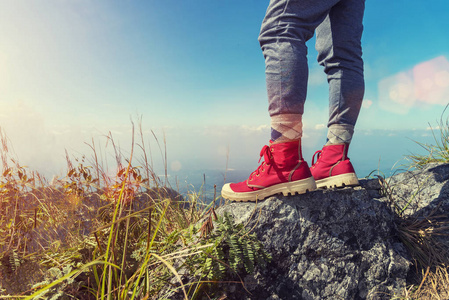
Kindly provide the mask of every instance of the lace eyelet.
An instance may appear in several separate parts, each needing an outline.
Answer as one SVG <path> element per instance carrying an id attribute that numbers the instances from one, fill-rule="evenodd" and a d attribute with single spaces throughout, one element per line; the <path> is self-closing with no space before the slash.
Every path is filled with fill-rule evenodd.
<path id="1" fill-rule="evenodd" d="M 259 177 L 260 175 L 261 174 L 256 174 L 256 177 Z"/>

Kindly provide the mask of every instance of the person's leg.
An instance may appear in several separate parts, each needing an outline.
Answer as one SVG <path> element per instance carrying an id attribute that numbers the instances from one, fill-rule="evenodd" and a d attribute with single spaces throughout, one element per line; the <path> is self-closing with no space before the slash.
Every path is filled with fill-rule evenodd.
<path id="1" fill-rule="evenodd" d="M 348 128 L 350 132 L 341 137 L 330 132 L 328 139 L 333 143 L 350 143 L 352 136 L 352 131 L 357 120 L 361 106 L 364 94 L 364 79 L 361 40 L 363 29 L 363 20 L 365 0 L 341 0 L 338 4 L 333 7 L 326 18 L 317 28 L 316 32 L 317 36 L 316 47 L 318 54 L 318 62 L 323 66 L 329 82 L 329 115 L 328 128 L 337 125 L 343 125 L 342 129 Z"/>
<path id="2" fill-rule="evenodd" d="M 361 106 L 364 94 L 364 82 L 361 39 L 363 28 L 362 24 L 365 4 L 365 0 L 342 0 L 330 10 L 328 15 L 316 30 L 317 36 L 316 48 L 319 53 L 318 62 L 324 67 L 329 83 L 329 116 L 327 142 L 320 153 L 320 157 L 315 165 L 312 161 L 311 171 L 319 187 L 327 187 L 349 185 L 357 185 L 358 181 L 353 167 L 347 156 L 348 148 L 351 141 Z"/>
<path id="3" fill-rule="evenodd" d="M 270 146 L 265 146 L 262 150 L 260 156 L 264 158 L 264 162 L 249 176 L 248 180 L 238 183 L 226 184 L 222 190 L 222 197 L 238 201 L 251 201 L 260 200 L 271 195 L 279 193 L 287 194 L 304 193 L 309 190 L 314 190 L 316 185 L 307 164 L 303 159 L 301 151 L 302 117 L 306 97 L 308 74 L 306 41 L 312 37 L 315 29 L 325 18 L 329 10 L 338 0 L 271 0 L 262 25 L 259 40 L 265 58 L 266 68 L 266 80 L 270 115 L 272 128 Z"/>
<path id="4" fill-rule="evenodd" d="M 259 42 L 265 58 L 266 70 L 266 82 L 269 106 L 268 107 L 272 125 L 271 140 L 277 142 L 296 140 L 300 139 L 302 135 L 302 115 L 304 111 L 304 103 L 306 99 L 308 75 L 307 54 L 306 42 L 312 37 L 316 28 L 324 19 L 330 9 L 338 0 L 317 1 L 313 0 L 271 0 L 263 21 L 259 37 Z"/>

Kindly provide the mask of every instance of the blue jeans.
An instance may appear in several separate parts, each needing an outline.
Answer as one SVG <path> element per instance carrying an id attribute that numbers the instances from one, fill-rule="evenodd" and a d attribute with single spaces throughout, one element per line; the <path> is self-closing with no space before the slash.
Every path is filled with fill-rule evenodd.
<path id="1" fill-rule="evenodd" d="M 271 0 L 262 24 L 259 40 L 265 58 L 266 70 L 266 80 L 269 104 L 269 112 L 270 116 L 282 114 L 303 114 L 307 91 L 308 72 L 306 43 L 316 31 L 316 48 L 318 52 L 318 61 L 324 68 L 329 84 L 329 117 L 328 126 L 335 124 L 344 124 L 355 125 L 360 109 L 364 93 L 364 83 L 361 39 L 363 28 L 362 23 L 365 5 L 365 0 Z"/>

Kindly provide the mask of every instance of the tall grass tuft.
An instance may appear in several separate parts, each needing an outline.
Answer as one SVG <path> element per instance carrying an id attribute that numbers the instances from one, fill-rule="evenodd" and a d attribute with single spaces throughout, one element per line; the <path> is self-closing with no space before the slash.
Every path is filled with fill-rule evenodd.
<path id="1" fill-rule="evenodd" d="M 448 103 L 443 111 L 438 122 L 437 123 L 437 127 L 433 128 L 430 123 L 429 126 L 433 136 L 435 144 L 430 144 L 422 143 L 416 140 L 415 142 L 424 149 L 426 153 L 425 155 L 415 154 L 411 154 L 406 156 L 411 162 L 411 167 L 420 168 L 424 167 L 430 163 L 449 163 L 449 116 L 446 115 L 449 105 Z"/>
<path id="2" fill-rule="evenodd" d="M 419 199 L 418 195 L 427 184 L 426 179 L 422 182 L 417 182 L 416 191 L 410 195 L 410 199 L 397 199 L 392 191 L 397 187 L 390 185 L 389 181 L 381 176 L 377 176 L 381 184 L 383 193 L 388 199 L 397 218 L 397 233 L 399 238 L 408 250 L 414 263 L 414 271 L 411 279 L 413 282 L 399 295 L 392 298 L 395 299 L 449 299 L 449 241 L 449 217 L 448 213 L 438 214 L 438 207 L 423 216 L 415 216 L 408 213 L 410 207 L 419 207 Z M 415 141 L 419 145 L 425 150 L 426 154 L 422 155 L 415 154 L 407 155 L 406 158 L 410 160 L 409 169 L 421 169 L 432 163 L 449 163 L 449 116 L 445 116 L 448 110 L 449 103 L 443 111 L 435 129 L 430 126 L 435 144 L 427 144 Z"/>
<path id="3" fill-rule="evenodd" d="M 0 298 L 53 299 L 163 299 L 174 293 L 185 299 L 203 298 L 205 292 L 211 293 L 206 287 L 223 278 L 211 274 L 217 269 L 221 275 L 228 268 L 235 273 L 242 266 L 236 263 L 232 270 L 228 260 L 236 257 L 216 257 L 224 245 L 221 240 L 237 240 L 248 249 L 262 251 L 257 240 L 252 236 L 246 239 L 240 236 L 245 230 L 234 231 L 232 224 L 223 229 L 214 213 L 215 201 L 207 204 L 203 202 L 204 196 L 193 191 L 183 195 L 171 187 L 167 179 L 167 155 L 165 137 L 161 146 L 155 134 L 151 131 L 164 161 L 165 173 L 161 179 L 153 169 L 151 152 L 145 142 L 141 124 L 139 124 L 140 142 L 134 142 L 134 129 L 131 155 L 125 157 L 115 143 L 111 133 L 106 138 L 106 146 L 110 146 L 116 161 L 115 171 L 111 171 L 104 164 L 106 152 L 101 153 L 94 139 L 88 146 L 92 151 L 91 157 L 72 158 L 66 151 L 67 174 L 49 181 L 38 173 L 20 165 L 17 159 L 11 156 L 6 134 L 0 130 L 2 171 L 0 179 Z M 220 235 L 212 234 L 215 221 L 220 229 Z M 246 260 L 245 266 L 254 266 L 254 262 L 241 257 Z"/>
<path id="4" fill-rule="evenodd" d="M 398 238 L 407 249 L 411 257 L 413 265 L 407 280 L 408 285 L 401 293 L 393 295 L 392 299 L 412 300 L 417 299 L 448 299 L 449 274 L 448 270 L 449 266 L 449 216 L 447 213 L 441 214 L 437 214 L 439 206 L 425 215 L 413 215 L 405 212 L 409 206 L 417 207 L 421 198 L 416 196 L 421 192 L 422 187 L 417 185 L 415 192 L 410 195 L 410 199 L 400 199 L 393 193 L 396 186 L 392 185 L 390 180 L 381 176 L 377 176 L 381 187 L 381 194 L 387 198 L 396 219 L 396 233 Z"/>

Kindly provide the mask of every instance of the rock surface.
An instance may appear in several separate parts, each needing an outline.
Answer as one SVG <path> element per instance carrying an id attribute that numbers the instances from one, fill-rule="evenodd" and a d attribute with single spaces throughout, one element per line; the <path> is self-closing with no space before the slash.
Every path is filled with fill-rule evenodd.
<path id="1" fill-rule="evenodd" d="M 405 215 L 418 217 L 426 216 L 434 210 L 437 213 L 445 213 L 449 212 L 449 164 L 429 164 L 425 169 L 405 172 L 391 177 L 386 181 L 394 199 L 403 207 L 410 203 L 404 211 Z"/>
<path id="2" fill-rule="evenodd" d="M 246 293 L 246 299 L 388 299 L 396 292 L 404 288 L 410 263 L 404 248 L 395 237 L 395 227 L 394 216 L 386 204 L 381 201 L 371 198 L 367 190 L 361 187 L 332 190 L 322 190 L 303 195 L 285 197 L 281 196 L 272 197 L 258 203 L 230 203 L 218 211 L 222 213 L 227 212 L 233 215 L 236 222 L 248 223 L 247 227 L 253 229 L 273 259 L 267 268 L 258 270 L 245 278 L 245 286 L 252 294 Z M 236 291 L 227 295 L 233 299 L 241 299 L 245 293 Z"/>
<path id="3" fill-rule="evenodd" d="M 244 278 L 245 287 L 251 294 L 247 293 L 239 284 L 228 288 L 227 298 L 237 299 L 391 299 L 394 294 L 398 294 L 405 288 L 408 273 L 412 264 L 411 259 L 404 246 L 396 236 L 398 213 L 397 207 L 406 208 L 402 214 L 403 218 L 422 218 L 427 216 L 433 211 L 447 216 L 449 209 L 449 164 L 430 165 L 424 169 L 401 173 L 386 179 L 360 180 L 360 187 L 317 191 L 308 194 L 285 197 L 278 195 L 257 203 L 230 203 L 219 209 L 219 213 L 227 212 L 233 215 L 236 223 L 243 223 L 254 231 L 272 257 L 272 261 L 266 269 L 258 268 L 254 274 L 248 275 Z"/>

